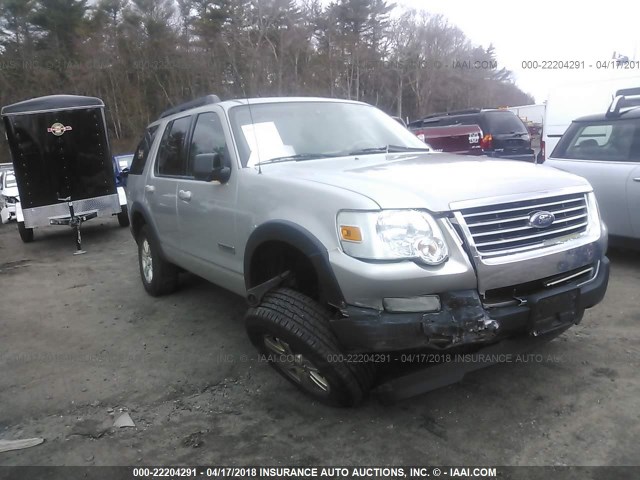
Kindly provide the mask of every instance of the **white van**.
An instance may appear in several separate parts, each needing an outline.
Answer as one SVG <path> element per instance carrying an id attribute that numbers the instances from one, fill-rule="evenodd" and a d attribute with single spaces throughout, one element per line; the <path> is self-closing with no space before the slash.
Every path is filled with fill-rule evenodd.
<path id="1" fill-rule="evenodd" d="M 582 116 L 599 113 L 606 111 L 618 90 L 640 87 L 640 72 L 635 71 L 630 74 L 622 74 L 613 78 L 605 78 L 586 82 L 567 84 L 558 87 L 549 92 L 546 106 L 541 147 L 541 157 L 538 162 L 542 161 L 549 156 L 564 133 L 573 120 Z"/>

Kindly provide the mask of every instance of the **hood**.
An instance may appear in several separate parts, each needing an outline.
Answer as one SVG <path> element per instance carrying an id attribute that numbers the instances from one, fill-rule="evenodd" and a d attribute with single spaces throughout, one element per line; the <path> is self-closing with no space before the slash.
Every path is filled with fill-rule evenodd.
<path id="1" fill-rule="evenodd" d="M 403 154 L 379 154 L 271 164 L 263 166 L 263 174 L 272 174 L 335 186 L 358 193 L 372 199 L 383 209 L 404 208 L 424 208 L 434 212 L 450 211 L 450 203 L 527 193 L 548 193 L 569 187 L 583 187 L 585 191 L 591 191 L 591 186 L 584 178 L 549 167 L 520 161 L 503 160 L 438 153 Z"/>

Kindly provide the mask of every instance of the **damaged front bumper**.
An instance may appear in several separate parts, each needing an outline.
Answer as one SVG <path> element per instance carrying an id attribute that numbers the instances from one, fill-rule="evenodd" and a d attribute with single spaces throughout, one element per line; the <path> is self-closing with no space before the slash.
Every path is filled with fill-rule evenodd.
<path id="1" fill-rule="evenodd" d="M 507 338 L 525 335 L 540 336 L 564 329 L 581 321 L 584 311 L 600 302 L 606 291 L 609 275 L 609 260 L 603 256 L 595 267 L 593 277 L 587 282 L 576 280 L 514 297 L 515 302 L 501 306 L 484 304 L 477 290 L 452 291 L 440 294 L 441 309 L 436 313 L 396 313 L 352 306 L 346 308 L 347 317 L 332 320 L 332 328 L 345 350 L 353 352 L 372 352 L 397 351 L 423 348 L 440 350 L 458 346 L 491 344 Z"/>

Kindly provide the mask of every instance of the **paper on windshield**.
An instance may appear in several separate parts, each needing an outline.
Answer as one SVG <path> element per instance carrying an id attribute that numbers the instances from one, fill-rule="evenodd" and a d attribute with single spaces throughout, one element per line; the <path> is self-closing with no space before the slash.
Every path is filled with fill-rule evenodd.
<path id="1" fill-rule="evenodd" d="M 295 155 L 295 149 L 290 145 L 285 145 L 280 137 L 278 129 L 273 122 L 264 122 L 262 123 L 255 123 L 242 126 L 243 133 L 251 151 L 247 166 L 251 167 L 260 162 L 279 157 L 286 156 Z"/>

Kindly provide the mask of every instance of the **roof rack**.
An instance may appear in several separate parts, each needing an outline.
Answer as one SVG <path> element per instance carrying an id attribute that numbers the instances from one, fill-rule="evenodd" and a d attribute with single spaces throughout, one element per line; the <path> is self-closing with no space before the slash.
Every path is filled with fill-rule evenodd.
<path id="1" fill-rule="evenodd" d="M 438 117 L 442 117 L 456 115 L 469 114 L 480 113 L 482 109 L 475 108 L 469 109 L 460 110 L 445 112 L 436 113 L 428 115 L 422 118 L 422 120 Z"/>
<path id="2" fill-rule="evenodd" d="M 635 87 L 637 88 L 629 88 L 617 90 L 615 94 L 616 97 L 621 95 L 626 96 L 635 96 L 640 95 L 640 87 Z"/>
<path id="3" fill-rule="evenodd" d="M 622 110 L 624 108 L 626 112 L 630 108 L 640 106 L 640 88 L 630 88 L 626 89 L 616 90 L 616 94 L 605 115 L 608 118 L 617 117 L 624 113 Z"/>
<path id="4" fill-rule="evenodd" d="M 183 103 L 171 108 L 166 110 L 161 113 L 159 118 L 164 118 L 171 115 L 187 110 L 198 107 L 210 104 L 214 104 L 220 102 L 220 98 L 216 95 L 211 94 L 206 96 L 202 97 Z"/>

